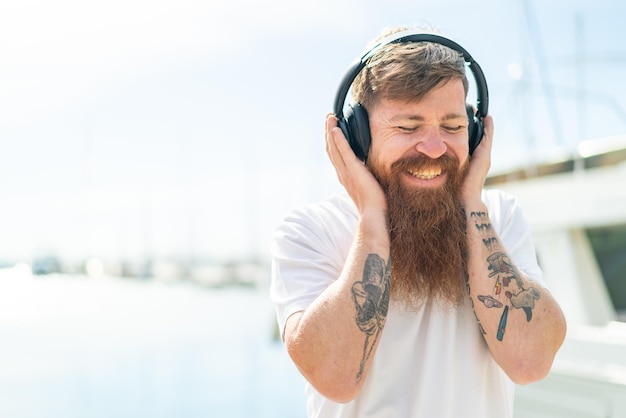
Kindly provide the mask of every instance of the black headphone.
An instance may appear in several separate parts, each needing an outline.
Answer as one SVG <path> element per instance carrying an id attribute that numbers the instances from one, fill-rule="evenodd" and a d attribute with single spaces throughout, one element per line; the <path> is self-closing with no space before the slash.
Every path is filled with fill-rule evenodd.
<path id="1" fill-rule="evenodd" d="M 343 110 L 348 92 L 355 78 L 366 65 L 368 60 L 383 47 L 391 43 L 412 42 L 431 42 L 440 44 L 450 48 L 461 54 L 471 70 L 477 86 L 477 101 L 475 114 L 471 105 L 465 104 L 469 122 L 468 130 L 469 134 L 469 150 L 470 156 L 483 138 L 483 119 L 488 113 L 488 93 L 487 84 L 482 70 L 478 64 L 465 49 L 455 42 L 443 36 L 426 33 L 420 33 L 403 31 L 392 35 L 383 39 L 369 50 L 353 63 L 344 76 L 337 91 L 334 104 L 334 112 L 338 120 L 338 124 L 351 146 L 357 157 L 363 161 L 367 159 L 371 141 L 368 116 L 364 107 L 359 103 L 350 103 L 344 114 Z"/>

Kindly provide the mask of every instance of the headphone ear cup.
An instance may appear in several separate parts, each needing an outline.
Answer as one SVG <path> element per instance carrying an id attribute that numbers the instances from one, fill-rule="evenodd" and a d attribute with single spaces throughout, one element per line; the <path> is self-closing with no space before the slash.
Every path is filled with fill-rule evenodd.
<path id="1" fill-rule="evenodd" d="M 365 162 L 368 156 L 371 140 L 369 124 L 369 120 L 366 109 L 359 103 L 348 104 L 348 109 L 344 112 L 346 124 L 350 135 L 346 137 L 357 158 Z"/>
<path id="2" fill-rule="evenodd" d="M 482 139 L 483 133 L 483 125 L 482 120 L 477 117 L 474 113 L 472 105 L 466 103 L 466 110 L 468 118 L 468 127 L 469 149 L 469 154 L 472 155 L 475 149 L 479 144 Z"/>
<path id="3" fill-rule="evenodd" d="M 352 148 L 354 148 L 352 145 L 354 141 L 353 136 L 350 129 L 349 123 L 347 119 L 347 116 L 352 116 L 347 114 L 352 112 L 348 110 L 347 109 L 344 113 L 343 117 L 344 118 L 338 119 L 338 127 L 340 128 L 346 139 Z"/>

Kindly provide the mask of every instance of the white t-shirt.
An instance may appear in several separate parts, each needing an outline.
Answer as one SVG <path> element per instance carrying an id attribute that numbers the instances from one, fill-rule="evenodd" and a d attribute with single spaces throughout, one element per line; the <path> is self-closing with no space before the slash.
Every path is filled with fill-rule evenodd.
<path id="1" fill-rule="evenodd" d="M 343 404 L 331 401 L 319 394 L 310 384 L 306 385 L 308 418 L 419 418 L 458 418 L 501 418 L 512 417 L 514 385 L 492 358 L 468 302 L 461 307 L 443 309 L 427 302 L 418 312 L 408 312 L 392 301 L 379 344 L 366 379 L 358 396 L 350 402 Z M 292 314 L 306 309 L 326 287 L 339 277 L 348 254 L 356 228 L 358 215 L 354 204 L 345 192 L 317 204 L 305 206 L 291 212 L 275 232 L 273 247 L 271 297 L 276 309 L 280 330 L 284 329 L 286 319 Z M 492 226 L 515 264 L 530 277 L 543 285 L 529 229 L 515 200 L 499 191 L 484 191 L 482 197 L 488 208 Z"/>

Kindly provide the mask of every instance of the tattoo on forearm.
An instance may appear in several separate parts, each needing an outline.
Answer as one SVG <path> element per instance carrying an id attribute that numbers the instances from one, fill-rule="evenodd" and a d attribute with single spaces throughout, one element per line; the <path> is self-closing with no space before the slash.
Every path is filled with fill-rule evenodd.
<path id="1" fill-rule="evenodd" d="M 536 300 L 541 297 L 539 291 L 533 287 L 526 288 L 520 272 L 506 253 L 496 236 L 486 212 L 470 212 L 470 218 L 481 236 L 483 244 L 491 253 L 486 260 L 490 272 L 489 277 L 495 277 L 493 293 L 497 296 L 502 294 L 503 287 L 509 289 L 504 291 L 506 305 L 491 295 L 477 295 L 478 300 L 487 308 L 504 308 L 498 326 L 496 337 L 499 341 L 503 340 L 508 319 L 509 306 L 524 310 L 528 323 L 532 318 L 532 311 Z M 482 331 L 485 331 L 479 323 Z"/>
<path id="2" fill-rule="evenodd" d="M 356 309 L 356 323 L 360 330 L 365 333 L 365 338 L 362 357 L 357 378 L 357 383 L 359 382 L 365 369 L 365 365 L 381 333 L 385 323 L 388 311 L 390 295 L 390 284 L 391 280 L 390 271 L 390 260 L 386 265 L 383 258 L 376 254 L 369 254 L 365 262 L 362 280 L 355 283 L 352 287 L 352 296 Z"/>
<path id="3" fill-rule="evenodd" d="M 508 318 L 508 313 L 509 307 L 508 305 L 504 307 L 504 309 L 502 315 L 501 315 L 497 331 L 496 337 L 498 341 L 502 341 L 503 340 L 507 322 Z"/>
<path id="4" fill-rule="evenodd" d="M 471 304 L 472 310 L 474 312 L 475 318 L 477 322 L 479 330 L 480 331 L 482 335 L 486 335 L 486 331 L 484 329 L 477 314 L 476 315 L 476 311 L 474 308 L 474 302 L 472 298 L 469 299 Z M 465 277 L 466 290 L 468 295 L 471 295 L 471 291 L 469 281 L 469 274 L 466 274 Z"/>
<path id="5" fill-rule="evenodd" d="M 488 308 L 500 308 L 504 305 L 502 303 L 494 298 L 490 295 L 478 295 L 478 299 Z"/>

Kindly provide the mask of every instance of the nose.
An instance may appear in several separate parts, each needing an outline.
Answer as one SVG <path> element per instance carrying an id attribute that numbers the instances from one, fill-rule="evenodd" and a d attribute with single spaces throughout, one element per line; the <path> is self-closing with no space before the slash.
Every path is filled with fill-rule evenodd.
<path id="1" fill-rule="evenodd" d="M 420 139 L 415 146 L 417 151 L 433 159 L 438 158 L 445 154 L 447 150 L 447 146 L 440 135 L 436 132 L 432 132 L 427 135 L 421 138 Z"/>

